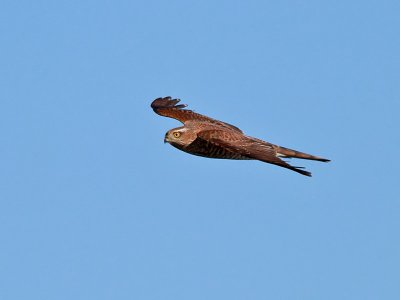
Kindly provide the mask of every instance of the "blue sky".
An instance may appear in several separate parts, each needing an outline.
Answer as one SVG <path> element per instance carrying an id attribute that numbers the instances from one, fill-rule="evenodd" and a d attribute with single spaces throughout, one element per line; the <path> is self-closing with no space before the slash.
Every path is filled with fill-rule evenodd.
<path id="1" fill-rule="evenodd" d="M 398 163 L 400 92 L 400 2 L 395 1 L 3 1 L 0 7 L 0 299 L 388 299 L 400 299 L 400 209 Z M 180 98 L 193 110 L 237 125 L 248 134 L 278 144 L 332 159 L 332 163 L 298 161 L 314 174 L 308 178 L 282 168 L 254 161 L 212 160 L 189 155 L 162 143 L 165 131 L 181 125 L 177 121 L 160 117 L 151 110 L 150 103 L 155 98 L 168 95 Z"/>

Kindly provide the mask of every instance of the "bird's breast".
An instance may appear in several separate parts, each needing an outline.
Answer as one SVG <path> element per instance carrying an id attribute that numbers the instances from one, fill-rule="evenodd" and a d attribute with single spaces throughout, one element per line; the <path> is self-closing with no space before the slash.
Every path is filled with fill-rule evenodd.
<path id="1" fill-rule="evenodd" d="M 171 145 L 183 151 L 194 155 L 211 158 L 222 159 L 248 160 L 251 159 L 238 153 L 232 152 L 225 148 L 203 141 L 196 140 L 192 143 L 186 146 L 178 145 L 180 144 L 171 143 Z"/>

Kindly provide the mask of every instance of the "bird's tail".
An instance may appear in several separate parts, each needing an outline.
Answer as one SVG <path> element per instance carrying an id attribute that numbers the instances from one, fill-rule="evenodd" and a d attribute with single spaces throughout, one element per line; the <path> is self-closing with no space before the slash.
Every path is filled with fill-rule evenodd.
<path id="1" fill-rule="evenodd" d="M 282 157 L 291 158 L 296 158 L 303 159 L 314 160 L 324 162 L 328 162 L 331 160 L 320 157 L 308 154 L 294 150 L 279 146 L 274 146 L 277 148 L 275 149 L 278 155 L 278 156 Z"/>

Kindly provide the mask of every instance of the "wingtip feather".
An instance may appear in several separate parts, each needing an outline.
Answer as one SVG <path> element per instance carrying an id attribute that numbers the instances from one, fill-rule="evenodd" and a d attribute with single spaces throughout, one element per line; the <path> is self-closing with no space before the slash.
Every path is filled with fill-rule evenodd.
<path id="1" fill-rule="evenodd" d="M 172 99 L 172 97 L 168 96 L 166 97 L 161 97 L 154 100 L 151 104 L 152 109 L 155 110 L 165 108 L 175 108 L 179 109 L 183 108 L 187 106 L 186 104 L 182 104 L 178 105 L 176 104 L 180 102 L 180 99 Z"/>
<path id="2" fill-rule="evenodd" d="M 293 170 L 303 175 L 310 177 L 312 177 L 312 173 L 311 172 L 296 168 L 294 169 Z"/>

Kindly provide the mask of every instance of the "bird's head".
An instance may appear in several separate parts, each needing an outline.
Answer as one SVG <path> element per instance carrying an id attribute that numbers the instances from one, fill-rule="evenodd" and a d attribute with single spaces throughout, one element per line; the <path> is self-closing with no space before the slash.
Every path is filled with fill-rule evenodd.
<path id="1" fill-rule="evenodd" d="M 175 128 L 170 130 L 165 134 L 164 143 L 168 143 L 182 146 L 186 146 L 192 142 L 195 138 L 186 127 L 179 127 L 179 128 Z"/>

